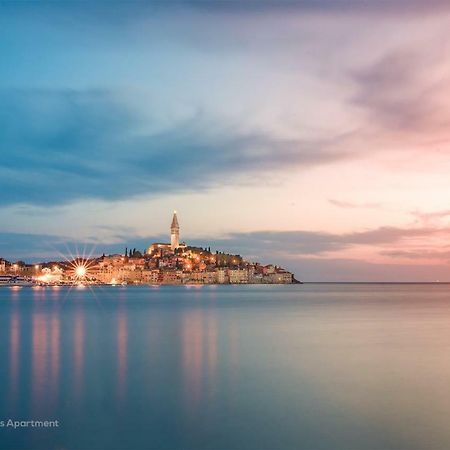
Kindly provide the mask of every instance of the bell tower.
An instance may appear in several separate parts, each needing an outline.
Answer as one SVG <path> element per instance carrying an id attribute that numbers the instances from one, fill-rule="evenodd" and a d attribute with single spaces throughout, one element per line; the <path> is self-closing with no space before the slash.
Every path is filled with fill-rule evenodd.
<path id="1" fill-rule="evenodd" d="M 180 228 L 178 223 L 176 211 L 174 211 L 173 217 L 171 225 L 171 249 L 174 250 L 179 247 L 179 232 Z"/>

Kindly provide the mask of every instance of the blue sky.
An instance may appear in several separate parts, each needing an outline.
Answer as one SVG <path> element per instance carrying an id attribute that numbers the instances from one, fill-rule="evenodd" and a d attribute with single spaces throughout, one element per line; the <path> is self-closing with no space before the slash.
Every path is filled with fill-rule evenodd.
<path id="1" fill-rule="evenodd" d="M 166 235 L 172 210 L 178 209 L 184 240 L 237 252 L 250 258 L 285 265 L 301 278 L 335 280 L 450 279 L 447 239 L 450 235 L 448 204 L 448 129 L 449 109 L 444 97 L 450 83 L 448 26 L 450 15 L 446 2 L 396 1 L 268 1 L 70 2 L 7 1 L 0 2 L 0 150 L 0 257 L 33 260 L 52 257 L 67 245 L 94 246 L 99 252 L 120 250 L 126 246 L 140 248 Z"/>

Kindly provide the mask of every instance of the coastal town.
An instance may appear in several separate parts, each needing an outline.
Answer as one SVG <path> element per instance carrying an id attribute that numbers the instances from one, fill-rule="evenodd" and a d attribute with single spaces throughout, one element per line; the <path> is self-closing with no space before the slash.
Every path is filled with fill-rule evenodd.
<path id="1" fill-rule="evenodd" d="M 115 285 L 132 284 L 166 285 L 215 284 L 287 284 L 298 283 L 293 274 L 283 268 L 272 264 L 266 265 L 247 261 L 240 255 L 217 251 L 213 252 L 210 247 L 205 248 L 192 246 L 180 241 L 180 228 L 176 211 L 174 212 L 170 228 L 170 243 L 153 243 L 143 251 L 126 248 L 123 254 L 104 255 L 97 257 L 74 257 L 61 261 L 53 261 L 29 264 L 22 261 L 12 262 L 0 258 L 0 285 L 54 285 L 99 284 Z"/>

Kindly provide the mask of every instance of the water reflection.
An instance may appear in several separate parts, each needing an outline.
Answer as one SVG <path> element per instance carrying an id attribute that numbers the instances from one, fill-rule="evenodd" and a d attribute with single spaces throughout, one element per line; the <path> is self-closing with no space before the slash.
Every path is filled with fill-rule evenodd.
<path id="1" fill-rule="evenodd" d="M 203 351 L 204 340 L 203 313 L 199 310 L 192 310 L 184 314 L 182 320 L 182 350 L 183 366 L 185 393 L 188 409 L 193 412 L 197 410 L 200 402 L 200 398 L 202 390 L 203 375 L 202 371 L 204 354 Z"/>
<path id="2" fill-rule="evenodd" d="M 48 359 L 47 334 L 47 330 L 46 315 L 37 308 L 34 311 L 32 318 L 32 403 L 33 411 L 37 412 L 45 398 L 45 388 L 47 381 L 47 375 L 46 370 Z"/>
<path id="3" fill-rule="evenodd" d="M 13 409 L 16 410 L 16 401 L 18 393 L 19 373 L 19 362 L 20 340 L 20 316 L 17 307 L 12 308 L 10 322 L 10 330 L 9 341 L 10 339 L 9 354 L 9 393 Z"/>
<path id="4" fill-rule="evenodd" d="M 208 398 L 212 401 L 215 393 L 217 381 L 218 350 L 218 341 L 217 319 L 214 314 L 209 313 L 206 320 L 207 334 L 206 344 L 207 354 L 207 366 L 208 388 Z"/>
<path id="5" fill-rule="evenodd" d="M 52 309 L 50 324 L 50 387 L 51 385 L 50 393 L 52 404 L 56 404 L 58 400 L 58 394 L 60 367 L 60 311 L 56 304 Z"/>
<path id="6" fill-rule="evenodd" d="M 32 288 L 32 293 L 33 299 L 34 301 L 41 300 L 45 299 L 46 294 L 45 292 L 45 288 L 38 286 L 36 286 Z"/>
<path id="7" fill-rule="evenodd" d="M 60 418 L 64 424 L 60 446 L 54 446 L 54 433 L 39 448 L 104 448 L 107 441 L 109 448 L 247 448 L 450 448 L 450 435 L 446 421 L 450 411 L 450 366 L 447 362 L 450 333 L 450 289 L 416 292 L 418 287 L 405 291 L 397 286 L 387 301 L 382 290 L 361 294 L 359 287 L 348 287 L 343 296 L 336 294 L 338 288 L 321 287 L 308 295 L 307 286 L 300 291 L 286 291 L 286 297 L 273 298 L 270 290 L 263 294 L 263 287 L 251 292 L 262 296 L 261 302 L 249 299 L 237 289 L 214 288 L 214 297 L 209 289 L 131 288 L 97 290 L 98 300 L 87 290 L 21 289 L 0 289 L 0 343 L 0 360 L 6 363 L 0 367 L 0 417 Z M 37 448 L 31 439 L 21 447 L 11 440 L 9 448 Z"/>
<path id="8" fill-rule="evenodd" d="M 8 320 L 8 357 L 9 361 L 8 378 L 8 389 L 11 408 L 20 395 L 20 380 L 28 380 L 27 385 L 30 389 L 30 406 L 33 411 L 39 411 L 44 403 L 50 408 L 55 408 L 66 398 L 81 404 L 93 375 L 86 366 L 95 363 L 97 356 L 92 356 L 99 343 L 98 338 L 102 336 L 101 345 L 105 345 L 103 354 L 107 354 L 109 350 L 115 353 L 115 370 L 110 371 L 115 397 L 122 401 L 126 401 L 130 383 L 131 365 L 146 366 L 154 375 L 158 358 L 163 358 L 167 349 L 162 349 L 162 343 L 169 341 L 174 330 L 155 315 L 150 316 L 146 322 L 150 341 L 141 359 L 131 356 L 129 350 L 142 347 L 142 333 L 129 334 L 129 306 L 122 292 L 118 299 L 113 316 L 115 325 L 98 329 L 96 320 L 86 322 L 88 311 L 84 303 L 76 298 L 62 303 L 56 300 L 66 295 L 64 290 L 37 288 L 24 291 L 33 301 L 28 304 L 29 310 L 19 303 L 12 303 Z M 197 413 L 205 401 L 213 401 L 217 393 L 219 381 L 219 361 L 226 362 L 228 377 L 234 377 L 238 364 L 238 338 L 235 326 L 222 322 L 220 334 L 216 310 L 195 307 L 183 309 L 180 319 L 179 340 L 174 342 L 180 349 L 172 348 L 170 353 L 179 357 L 181 371 L 178 375 L 188 414 Z M 21 290 L 11 290 L 8 297 L 13 300 L 20 300 Z M 99 319 L 101 310 L 95 307 L 89 313 Z"/>
<path id="9" fill-rule="evenodd" d="M 182 319 L 181 340 L 183 372 L 183 389 L 186 415 L 188 419 L 202 414 L 204 406 L 217 400 L 219 380 L 219 361 L 226 365 L 225 373 L 229 374 L 228 384 L 232 385 L 236 380 L 238 365 L 238 354 L 237 350 L 238 340 L 237 328 L 228 325 L 219 333 L 219 327 L 217 317 L 214 311 L 197 308 L 184 312 Z M 229 393 L 233 392 L 231 385 Z"/>
<path id="10" fill-rule="evenodd" d="M 128 357 L 127 353 L 128 333 L 128 329 L 126 311 L 122 303 L 118 313 L 117 324 L 117 395 L 122 402 L 126 394 L 127 378 L 127 365 Z"/>
<path id="11" fill-rule="evenodd" d="M 11 294 L 11 298 L 14 300 L 16 300 L 19 298 L 22 287 L 20 286 L 13 286 L 9 288 Z"/>
<path id="12" fill-rule="evenodd" d="M 75 399 L 79 399 L 81 396 L 83 388 L 84 357 L 84 350 L 85 340 L 84 311 L 82 307 L 78 304 L 75 314 L 73 334 L 73 364 L 74 368 L 73 373 L 74 379 L 73 386 Z"/>
<path id="13" fill-rule="evenodd" d="M 228 381 L 229 397 L 228 399 L 230 403 L 234 401 L 236 392 L 236 387 L 238 383 L 239 357 L 239 331 L 237 326 L 235 322 L 229 323 L 227 332 L 228 334 L 228 339 L 227 346 L 229 351 L 228 354 L 228 373 L 227 371 L 229 377 Z"/>

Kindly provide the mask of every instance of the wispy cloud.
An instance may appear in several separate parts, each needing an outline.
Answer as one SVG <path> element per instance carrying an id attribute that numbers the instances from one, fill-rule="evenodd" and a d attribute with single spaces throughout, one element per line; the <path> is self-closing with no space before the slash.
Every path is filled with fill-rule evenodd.
<path id="1" fill-rule="evenodd" d="M 94 0 L 80 8 L 78 0 L 67 0 L 62 4 L 51 1 L 45 0 L 36 5 L 32 4 L 26 7 L 28 11 L 43 11 L 47 14 L 51 12 L 55 13 L 68 11 L 72 14 L 76 13 L 93 18 L 114 21 L 135 19 L 140 16 L 154 14 L 163 10 L 169 11 L 184 10 L 194 10 L 221 13 L 258 14 L 266 12 L 272 13 L 278 11 L 314 12 L 337 13 L 341 12 L 350 13 L 361 12 L 379 14 L 380 12 L 385 13 L 421 14 L 439 11 L 448 10 L 448 3 L 444 0 L 381 0 L 377 1 L 363 0 L 285 0 L 281 1 L 267 0 L 173 0 L 169 2 L 163 2 L 156 0 L 139 1 L 133 3 L 114 0 L 108 0 L 108 7 L 105 8 L 105 0 Z M 3 8 L 7 11 L 13 2 L 4 2 Z M 16 4 L 13 9 L 18 9 Z"/>
<path id="2" fill-rule="evenodd" d="M 384 206 L 380 203 L 376 202 L 365 202 L 361 203 L 345 201 L 340 200 L 336 199 L 328 199 L 329 203 L 337 207 L 345 209 L 379 209 L 383 207 Z"/>
<path id="3" fill-rule="evenodd" d="M 423 223 L 428 224 L 444 219 L 450 216 L 450 210 L 440 210 L 442 211 L 427 212 L 415 211 L 411 212 L 411 214 L 421 220 Z"/>
<path id="4" fill-rule="evenodd" d="M 268 254 L 272 251 L 282 254 L 300 255 L 324 255 L 358 246 L 371 246 L 376 249 L 386 245 L 404 243 L 409 239 L 428 238 L 435 236 L 450 236 L 450 229 L 446 228 L 420 227 L 412 228 L 390 227 L 381 227 L 373 229 L 340 234 L 314 231 L 258 231 L 246 233 L 234 233 L 221 240 L 214 241 L 224 247 L 233 249 L 234 251 L 253 252 L 258 249 L 259 254 Z"/>
<path id="5" fill-rule="evenodd" d="M 238 232 L 206 239 L 186 239 L 190 245 L 211 246 L 213 250 L 218 250 L 240 254 L 250 260 L 279 264 L 299 272 L 299 278 L 305 270 L 309 279 L 333 279 L 337 280 L 380 279 L 380 274 L 384 273 L 386 279 L 408 279 L 406 267 L 410 267 L 411 280 L 418 275 L 414 267 L 415 261 L 431 261 L 447 264 L 450 259 L 450 250 L 437 244 L 433 247 L 428 241 L 431 237 L 446 240 L 450 237 L 450 228 L 423 227 L 409 228 L 381 227 L 363 231 L 337 234 L 311 231 L 258 231 L 246 233 Z M 120 228 L 112 233 L 113 238 L 102 241 L 94 238 L 90 241 L 79 242 L 59 236 L 10 233 L 0 233 L 0 256 L 13 260 L 24 259 L 31 261 L 61 258 L 61 254 L 68 255 L 81 251 L 89 253 L 93 250 L 95 254 L 110 253 L 123 253 L 125 246 L 145 250 L 150 243 L 167 240 L 166 236 L 159 235 L 149 236 L 135 236 Z M 371 249 L 371 254 L 357 258 L 343 258 L 343 253 L 362 246 Z M 386 268 L 397 265 L 399 260 L 410 261 L 411 265 L 403 263 L 404 270 L 389 272 Z M 375 264 L 371 257 L 378 254 L 389 259 L 382 264 Z M 372 265 L 377 270 L 372 274 L 366 272 L 364 277 L 360 272 Z M 421 279 L 428 279 L 432 272 L 425 272 Z M 354 269 L 345 274 L 344 267 Z M 439 269 L 441 279 L 445 271 Z M 308 271 L 314 269 L 317 277 Z M 422 247 L 418 248 L 418 242 L 422 242 Z"/>
<path id="6" fill-rule="evenodd" d="M 361 107 L 368 113 L 373 127 L 377 126 L 385 131 L 397 148 L 402 147 L 402 142 L 396 142 L 394 136 L 411 137 L 438 141 L 446 132 L 448 123 L 450 119 L 450 110 L 446 103 L 442 101 L 442 92 L 447 90 L 450 86 L 450 74 L 447 67 L 443 63 L 444 53 L 437 41 L 447 38 L 438 31 L 434 37 L 430 38 L 426 49 L 403 46 L 385 53 L 377 60 L 366 67 L 354 71 L 352 76 L 357 88 L 353 101 L 357 105 Z"/>
<path id="7" fill-rule="evenodd" d="M 0 204 L 26 203 L 39 204 L 51 204 L 68 202 L 82 198 L 119 199 L 141 194 L 154 195 L 162 192 L 198 190 L 241 180 L 247 183 L 264 173 L 325 164 L 351 157 L 348 151 L 332 149 L 329 140 L 313 140 L 285 139 L 269 135 L 244 132 L 224 122 L 211 122 L 206 115 L 197 115 L 160 131 L 151 131 L 153 123 L 148 123 L 127 105 L 118 101 L 116 96 L 106 91 L 53 91 L 0 91 L 0 147 L 5 155 L 0 168 L 0 190 L 9 194 L 0 197 Z"/>
<path id="8" fill-rule="evenodd" d="M 406 259 L 409 260 L 430 260 L 445 261 L 450 263 L 450 250 L 446 249 L 440 249 L 419 248 L 421 249 L 401 250 L 390 250 L 382 251 L 381 254 L 394 258 Z"/>
<path id="9" fill-rule="evenodd" d="M 420 227 L 411 228 L 389 227 L 381 227 L 367 230 L 341 234 L 316 231 L 262 231 L 229 233 L 224 236 L 204 240 L 196 239 L 188 241 L 194 245 L 209 246 L 211 241 L 216 249 L 248 254 L 257 251 L 260 255 L 264 254 L 269 255 L 273 252 L 280 254 L 303 255 L 324 255 L 359 245 L 376 247 L 391 244 L 396 244 L 404 242 L 410 239 L 425 238 L 436 236 L 446 237 L 450 236 L 450 228 Z M 0 244 L 0 251 L 11 253 L 17 248 L 30 248 L 30 245 L 35 245 L 41 248 L 42 244 L 74 242 L 72 239 L 47 235 L 37 235 L 2 233 L 2 244 Z M 103 244 L 107 249 L 130 242 L 133 246 L 145 248 L 152 242 L 164 239 L 164 236 L 135 236 L 122 227 L 117 228 L 109 227 L 109 236 L 104 243 L 95 238 L 91 243 L 96 243 L 100 248 Z"/>

